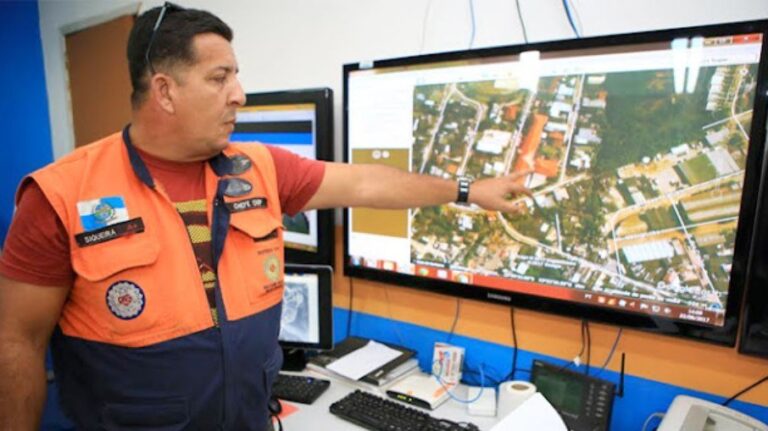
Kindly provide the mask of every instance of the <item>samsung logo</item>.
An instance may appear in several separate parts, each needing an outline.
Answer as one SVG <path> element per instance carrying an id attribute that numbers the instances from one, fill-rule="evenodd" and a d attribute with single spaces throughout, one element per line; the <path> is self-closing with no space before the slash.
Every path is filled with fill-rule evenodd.
<path id="1" fill-rule="evenodd" d="M 492 293 L 488 293 L 487 296 L 488 299 L 492 299 L 501 300 L 507 302 L 511 302 L 511 297 L 503 295 Z"/>

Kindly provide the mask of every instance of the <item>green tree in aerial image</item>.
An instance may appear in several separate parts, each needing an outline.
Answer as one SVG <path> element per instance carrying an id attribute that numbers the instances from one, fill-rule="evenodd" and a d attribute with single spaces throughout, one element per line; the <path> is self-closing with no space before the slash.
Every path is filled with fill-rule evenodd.
<path id="1" fill-rule="evenodd" d="M 711 116 L 705 111 L 707 92 L 704 80 L 700 79 L 697 91 L 692 94 L 675 94 L 673 88 L 672 73 L 658 71 L 613 73 L 608 75 L 605 82 L 605 88 L 608 93 L 606 113 L 606 126 L 603 132 L 603 143 L 599 148 L 594 166 L 594 173 L 603 173 L 610 172 L 621 166 L 638 162 L 644 157 L 652 157 L 660 153 L 667 153 L 672 147 L 703 138 L 702 126 L 711 121 Z"/>

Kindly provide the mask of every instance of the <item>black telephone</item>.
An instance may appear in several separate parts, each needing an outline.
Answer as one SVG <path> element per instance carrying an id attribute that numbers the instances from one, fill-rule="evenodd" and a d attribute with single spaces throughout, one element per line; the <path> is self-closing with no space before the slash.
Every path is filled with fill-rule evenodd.
<path id="1" fill-rule="evenodd" d="M 609 428 L 615 390 L 615 383 L 569 370 L 534 359 L 531 380 L 538 391 L 557 409 L 570 431 L 607 431 Z"/>

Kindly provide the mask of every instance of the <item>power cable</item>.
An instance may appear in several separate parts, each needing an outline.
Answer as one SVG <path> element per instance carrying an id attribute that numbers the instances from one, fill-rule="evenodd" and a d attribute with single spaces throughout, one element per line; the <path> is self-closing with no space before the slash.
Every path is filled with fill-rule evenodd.
<path id="1" fill-rule="evenodd" d="M 433 0 L 428 0 L 425 10 L 423 18 L 422 28 L 421 43 L 419 53 L 422 54 L 424 53 L 425 40 L 426 36 L 427 23 L 431 7 Z"/>
<path id="2" fill-rule="evenodd" d="M 395 332 L 397 336 L 400 346 L 404 346 L 406 345 L 402 336 L 400 329 L 400 322 L 394 318 L 391 308 L 391 302 L 389 296 L 389 287 L 385 284 L 384 289 L 385 297 L 387 305 L 389 316 L 395 326 Z"/>
<path id="3" fill-rule="evenodd" d="M 527 45 L 528 41 L 528 37 L 526 28 L 523 17 L 519 0 L 515 0 L 516 7 L 520 24 L 521 25 L 524 41 Z"/>
<path id="4" fill-rule="evenodd" d="M 740 391 L 722 403 L 723 406 L 726 406 L 736 399 L 740 396 L 756 387 L 766 381 L 768 381 L 768 374 L 766 376 Z"/>
<path id="5" fill-rule="evenodd" d="M 456 302 L 456 306 L 454 318 L 448 335 L 447 342 L 450 343 L 454 334 L 456 328 L 460 313 L 461 305 L 461 299 L 457 298 Z"/>
<path id="6" fill-rule="evenodd" d="M 617 335 L 606 359 L 602 366 L 593 376 L 597 376 L 603 372 L 606 368 L 611 359 L 615 352 L 623 331 L 623 328 L 619 328 Z"/>
<path id="7" fill-rule="evenodd" d="M 471 21 L 471 35 L 469 45 L 469 49 L 472 49 L 474 42 L 476 30 L 475 14 L 474 7 L 474 0 L 469 0 L 469 4 Z"/>
<path id="8" fill-rule="evenodd" d="M 349 296 L 348 313 L 346 333 L 346 336 L 349 337 L 351 336 L 351 325 L 353 313 L 353 295 L 354 289 L 353 284 L 353 280 L 350 276 L 349 281 Z"/>
<path id="9" fill-rule="evenodd" d="M 589 375 L 591 355 L 591 335 L 588 321 L 584 320 L 584 325 L 586 333 L 587 346 L 586 351 L 586 360 L 585 375 Z"/>
<path id="10" fill-rule="evenodd" d="M 514 307 L 510 307 L 510 317 L 512 333 L 513 341 L 513 354 L 512 365 L 510 375 L 510 380 L 515 380 L 515 375 L 517 371 L 518 348 L 518 344 L 516 330 Z"/>
<path id="11" fill-rule="evenodd" d="M 559 368 L 559 371 L 563 370 L 569 367 L 573 364 L 576 364 L 578 367 L 577 361 L 580 361 L 581 356 L 583 355 L 586 348 L 586 335 L 585 326 L 586 320 L 581 320 L 581 345 L 579 353 L 573 358 L 575 359 L 568 362 Z"/>

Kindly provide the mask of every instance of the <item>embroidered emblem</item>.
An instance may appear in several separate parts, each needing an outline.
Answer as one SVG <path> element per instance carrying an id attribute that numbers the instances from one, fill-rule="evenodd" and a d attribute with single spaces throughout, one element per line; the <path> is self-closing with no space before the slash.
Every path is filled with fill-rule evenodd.
<path id="1" fill-rule="evenodd" d="M 253 188 L 252 184 L 245 180 L 238 178 L 231 178 L 226 180 L 227 184 L 224 193 L 227 196 L 232 197 L 236 197 L 245 195 L 251 192 Z"/>
<path id="2" fill-rule="evenodd" d="M 105 202 L 101 202 L 94 207 L 93 214 L 97 221 L 107 224 L 115 215 L 115 211 L 113 207 Z"/>
<path id="3" fill-rule="evenodd" d="M 111 225 L 129 220 L 128 212 L 124 200 L 122 196 L 111 196 L 85 201 L 80 201 L 76 204 L 83 228 L 87 232 L 103 228 Z"/>
<path id="4" fill-rule="evenodd" d="M 232 165 L 230 175 L 240 175 L 247 171 L 251 166 L 251 160 L 247 157 L 243 155 L 238 154 L 230 158 Z"/>
<path id="5" fill-rule="evenodd" d="M 107 305 L 112 313 L 117 317 L 124 320 L 130 320 L 140 315 L 144 309 L 145 303 L 145 296 L 143 290 L 136 284 L 130 281 L 122 280 L 112 284 L 108 289 L 106 296 Z"/>
<path id="6" fill-rule="evenodd" d="M 281 265 L 279 259 L 276 254 L 272 254 L 266 258 L 264 262 L 264 272 L 267 278 L 271 282 L 275 282 L 280 280 Z"/>

